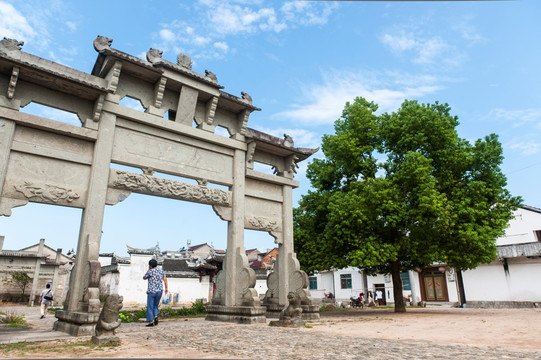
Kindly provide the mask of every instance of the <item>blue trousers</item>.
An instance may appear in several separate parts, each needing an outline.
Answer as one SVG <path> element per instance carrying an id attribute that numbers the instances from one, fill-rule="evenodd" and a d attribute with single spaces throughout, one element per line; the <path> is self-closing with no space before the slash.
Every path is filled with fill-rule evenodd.
<path id="1" fill-rule="evenodd" d="M 154 318 L 158 316 L 159 309 L 159 305 L 161 298 L 162 294 L 162 290 L 158 292 L 150 293 L 147 294 L 147 307 L 146 318 L 147 322 L 150 322 L 154 320 Z"/>

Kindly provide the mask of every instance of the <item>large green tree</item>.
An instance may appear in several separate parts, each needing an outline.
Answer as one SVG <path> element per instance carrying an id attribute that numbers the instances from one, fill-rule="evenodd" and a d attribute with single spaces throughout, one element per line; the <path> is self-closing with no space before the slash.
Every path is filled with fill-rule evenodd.
<path id="1" fill-rule="evenodd" d="M 503 159 L 501 146 L 496 135 L 492 134 L 471 144 L 457 135 L 458 117 L 450 115 L 450 107 L 446 104 L 423 104 L 406 100 L 396 112 L 376 115 L 377 105 L 362 98 L 356 98 L 353 103 L 347 102 L 340 119 L 335 122 L 335 135 L 323 135 L 322 150 L 326 158 L 313 160 L 308 167 L 307 175 L 314 189 L 303 196 L 298 208 L 294 209 L 295 246 L 299 261 L 307 272 L 352 266 L 363 268 L 369 274 L 384 273 L 392 276 L 396 312 L 405 312 L 400 273 L 440 262 L 461 270 L 473 268 L 480 264 L 492 261 L 496 256 L 495 239 L 501 235 L 521 199 L 513 196 L 505 189 L 506 178 L 499 168 Z"/>

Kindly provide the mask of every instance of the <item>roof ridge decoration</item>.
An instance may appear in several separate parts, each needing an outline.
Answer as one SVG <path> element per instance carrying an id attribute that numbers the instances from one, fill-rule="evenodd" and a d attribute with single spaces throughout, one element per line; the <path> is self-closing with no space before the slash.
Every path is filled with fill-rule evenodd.
<path id="1" fill-rule="evenodd" d="M 188 74 L 216 87 L 223 89 L 224 87 L 218 84 L 217 76 L 212 72 L 208 70 L 205 70 L 205 76 L 196 72 L 192 70 L 192 63 L 191 59 L 188 55 L 184 54 L 179 54 L 177 57 L 177 64 L 171 62 L 167 60 L 162 58 L 163 51 L 158 49 L 150 48 L 146 54 L 146 58 L 148 62 L 155 66 L 162 65 L 178 71 L 182 73 Z"/>

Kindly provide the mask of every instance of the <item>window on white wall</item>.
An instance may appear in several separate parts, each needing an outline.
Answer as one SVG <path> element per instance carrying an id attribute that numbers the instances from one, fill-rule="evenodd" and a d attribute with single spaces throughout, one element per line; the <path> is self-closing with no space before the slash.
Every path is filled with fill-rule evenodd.
<path id="1" fill-rule="evenodd" d="M 541 242 L 541 230 L 534 230 L 534 233 L 536 238 L 538 242 Z"/>
<path id="2" fill-rule="evenodd" d="M 411 286 L 408 272 L 404 272 L 399 274 L 402 282 L 403 290 L 411 290 Z"/>
<path id="3" fill-rule="evenodd" d="M 352 287 L 352 279 L 351 274 L 341 274 L 340 277 L 341 289 L 351 289 Z"/>
<path id="4" fill-rule="evenodd" d="M 317 290 L 317 278 L 315 277 L 309 277 L 309 289 L 312 290 Z"/>

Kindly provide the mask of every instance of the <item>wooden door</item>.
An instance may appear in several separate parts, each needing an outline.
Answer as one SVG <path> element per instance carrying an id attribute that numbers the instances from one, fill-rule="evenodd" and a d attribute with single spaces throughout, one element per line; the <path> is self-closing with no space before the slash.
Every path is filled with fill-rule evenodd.
<path id="1" fill-rule="evenodd" d="M 438 271 L 429 271 L 423 273 L 423 281 L 425 293 L 425 297 L 426 301 L 446 301 L 447 299 L 445 289 L 445 278 L 443 273 Z"/>

